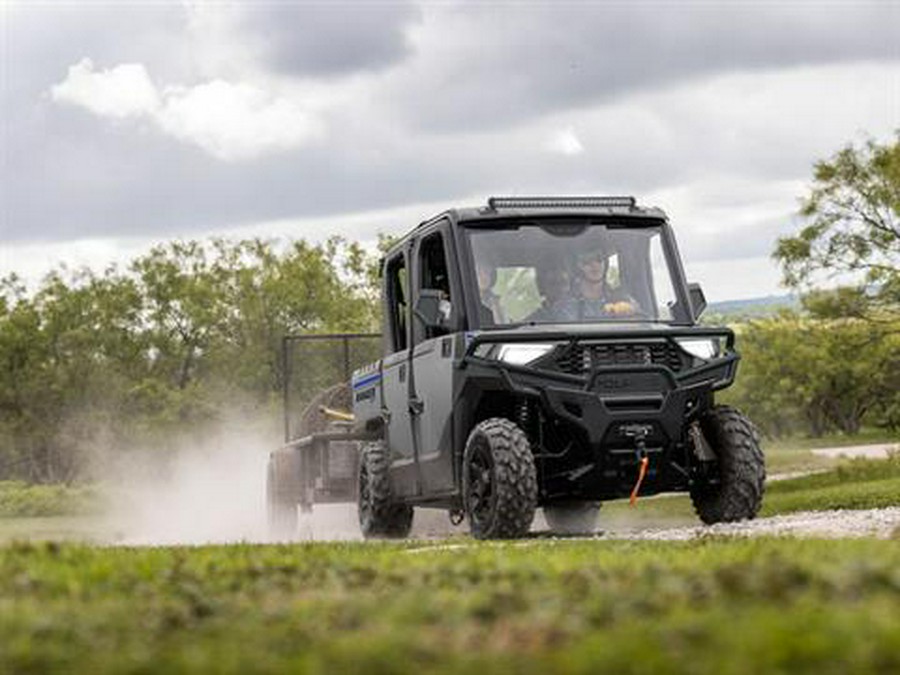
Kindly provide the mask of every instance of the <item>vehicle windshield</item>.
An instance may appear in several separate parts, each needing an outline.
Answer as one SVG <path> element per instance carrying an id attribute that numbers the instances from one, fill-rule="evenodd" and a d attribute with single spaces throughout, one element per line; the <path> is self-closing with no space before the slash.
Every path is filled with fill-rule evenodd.
<path id="1" fill-rule="evenodd" d="M 465 228 L 474 259 L 480 303 L 480 325 L 499 326 L 514 324 L 624 322 L 671 322 L 679 320 L 673 277 L 662 241 L 662 229 L 658 224 L 617 226 L 580 220 L 570 220 L 482 222 Z"/>

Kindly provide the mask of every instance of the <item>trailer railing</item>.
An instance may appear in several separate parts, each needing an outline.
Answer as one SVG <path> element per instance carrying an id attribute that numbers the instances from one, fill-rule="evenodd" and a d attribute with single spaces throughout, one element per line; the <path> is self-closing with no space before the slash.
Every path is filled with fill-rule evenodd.
<path id="1" fill-rule="evenodd" d="M 283 338 L 282 350 L 284 427 L 285 444 L 308 434 L 301 424 L 304 411 L 317 396 L 333 387 L 350 381 L 353 371 L 379 359 L 382 354 L 382 337 L 380 333 L 331 333 L 319 334 L 288 335 Z"/>

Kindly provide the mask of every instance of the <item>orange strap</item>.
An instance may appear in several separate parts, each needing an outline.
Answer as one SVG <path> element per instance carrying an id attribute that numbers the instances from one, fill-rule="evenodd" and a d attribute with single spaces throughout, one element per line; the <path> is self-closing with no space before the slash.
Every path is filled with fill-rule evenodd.
<path id="1" fill-rule="evenodd" d="M 634 506 L 637 502 L 639 490 L 647 472 L 649 461 L 649 457 L 643 457 L 640 462 L 640 466 L 637 481 L 631 493 L 629 501 L 630 505 Z"/>

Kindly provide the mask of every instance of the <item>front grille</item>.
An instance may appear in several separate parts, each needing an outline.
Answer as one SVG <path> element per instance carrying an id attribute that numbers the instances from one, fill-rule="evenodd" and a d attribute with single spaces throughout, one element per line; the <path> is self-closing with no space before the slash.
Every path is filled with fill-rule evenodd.
<path id="1" fill-rule="evenodd" d="M 676 372 L 684 367 L 684 356 L 676 346 L 667 340 L 626 343 L 615 342 L 583 343 L 573 343 L 558 349 L 553 359 L 556 368 L 562 372 L 574 375 L 582 375 L 589 372 L 594 368 L 624 365 L 655 365 L 666 366 Z"/>

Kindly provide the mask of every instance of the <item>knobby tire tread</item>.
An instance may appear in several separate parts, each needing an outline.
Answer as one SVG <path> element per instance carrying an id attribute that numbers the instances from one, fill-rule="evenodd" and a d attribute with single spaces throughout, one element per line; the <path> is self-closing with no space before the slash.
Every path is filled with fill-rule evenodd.
<path id="1" fill-rule="evenodd" d="M 414 512 L 412 507 L 395 501 L 392 494 L 389 477 L 390 458 L 388 446 L 382 441 L 374 441 L 363 446 L 360 459 L 360 470 L 368 482 L 369 517 L 364 521 L 361 503 L 360 506 L 360 527 L 365 538 L 406 538 L 411 529 Z M 364 497 L 360 491 L 360 500 Z"/>
<path id="2" fill-rule="evenodd" d="M 490 449 L 494 465 L 494 488 L 496 492 L 495 506 L 488 522 L 478 522 L 470 516 L 469 521 L 473 536 L 480 539 L 506 539 L 523 537 L 530 530 L 537 504 L 537 475 L 530 444 L 524 431 L 511 421 L 504 418 L 489 418 L 476 425 L 469 437 L 465 455 L 466 463 L 470 455 L 472 443 L 486 441 Z M 468 496 L 468 490 L 464 488 L 464 494 Z"/>
<path id="3" fill-rule="evenodd" d="M 754 518 L 761 508 L 765 485 L 765 460 L 760 445 L 760 435 L 754 424 L 737 409 L 726 405 L 716 405 L 701 418 L 701 429 L 717 456 L 720 481 L 718 485 L 699 486 L 690 492 L 695 511 L 704 523 L 732 522 Z"/>

